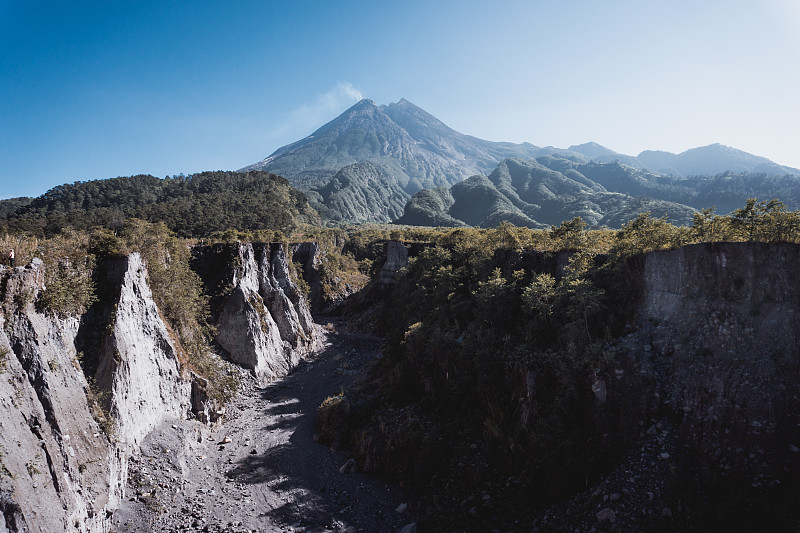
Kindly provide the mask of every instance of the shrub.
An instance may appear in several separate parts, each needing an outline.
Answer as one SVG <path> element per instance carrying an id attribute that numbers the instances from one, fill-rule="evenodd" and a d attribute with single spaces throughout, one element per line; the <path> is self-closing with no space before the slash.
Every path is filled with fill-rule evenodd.
<path id="1" fill-rule="evenodd" d="M 345 422 L 350 413 L 351 408 L 349 400 L 345 397 L 344 392 L 340 394 L 326 398 L 317 409 L 317 441 L 337 447 L 345 427 Z"/>
<path id="2" fill-rule="evenodd" d="M 60 317 L 81 315 L 97 300 L 92 275 L 95 264 L 95 255 L 89 251 L 89 236 L 73 233 L 66 233 L 41 242 L 39 246 L 39 253 L 44 258 L 45 270 L 45 280 L 44 289 L 39 294 L 38 306 L 43 310 Z"/>

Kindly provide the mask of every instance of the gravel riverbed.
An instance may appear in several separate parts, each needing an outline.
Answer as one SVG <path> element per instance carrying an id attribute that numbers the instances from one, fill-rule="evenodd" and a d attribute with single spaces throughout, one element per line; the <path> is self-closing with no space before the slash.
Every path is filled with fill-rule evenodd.
<path id="1" fill-rule="evenodd" d="M 224 420 L 210 428 L 195 421 L 175 420 L 163 424 L 147 437 L 138 456 L 131 460 L 126 499 L 113 518 L 115 531 L 147 532 L 154 531 L 261 532 L 286 531 L 316 533 L 331 532 L 413 531 L 415 502 L 410 494 L 380 478 L 352 471 L 346 467 L 349 457 L 314 441 L 316 409 L 325 398 L 335 394 L 354 379 L 365 365 L 379 356 L 381 339 L 342 331 L 327 332 L 321 349 L 313 360 L 302 364 L 290 375 L 261 388 L 247 371 L 241 374 L 242 385 L 236 398 L 227 406 Z"/>

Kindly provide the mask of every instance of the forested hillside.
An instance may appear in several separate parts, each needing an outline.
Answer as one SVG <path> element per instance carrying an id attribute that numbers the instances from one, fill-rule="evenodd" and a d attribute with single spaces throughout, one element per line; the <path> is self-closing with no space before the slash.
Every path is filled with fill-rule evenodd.
<path id="1" fill-rule="evenodd" d="M 258 171 L 243 173 L 217 171 L 162 179 L 148 175 L 141 175 L 61 185 L 32 200 L 14 199 L 0 202 L 0 228 L 10 232 L 41 236 L 50 236 L 68 228 L 83 230 L 96 226 L 104 226 L 115 230 L 122 227 L 126 219 L 138 218 L 154 222 L 162 222 L 181 237 L 198 237 L 229 229 L 246 230 L 272 230 L 291 231 L 299 222 L 318 223 L 319 217 L 302 194 L 290 186 L 286 180 L 273 174 Z"/>
<path id="2" fill-rule="evenodd" d="M 641 189 L 655 177 L 645 172 L 614 163 L 601 164 L 576 162 L 563 157 L 545 156 L 542 161 L 510 159 L 503 161 L 488 177 L 474 176 L 447 189 L 425 190 L 418 192 L 407 204 L 403 215 L 396 223 L 413 225 L 494 227 L 505 220 L 521 226 L 533 228 L 545 228 L 579 216 L 589 224 L 619 227 L 642 212 L 648 211 L 658 216 L 667 216 L 673 223 L 685 225 L 690 223 L 694 209 L 678 203 L 641 195 Z M 608 187 L 589 178 L 587 174 L 595 176 L 609 174 Z M 639 190 L 630 193 L 622 192 L 637 186 Z"/>
<path id="3" fill-rule="evenodd" d="M 580 157 L 563 154 L 541 156 L 533 160 L 508 159 L 500 163 L 488 177 L 474 176 L 447 189 L 441 188 L 420 191 L 409 200 L 398 223 L 416 225 L 493 227 L 504 220 L 531 228 L 545 228 L 577 216 L 591 225 L 619 228 L 642 212 L 648 211 L 657 216 L 666 216 L 672 223 L 688 226 L 695 211 L 712 205 L 719 213 L 727 213 L 741 205 L 749 198 L 782 198 L 790 209 L 800 208 L 800 177 L 795 175 L 739 174 L 728 172 L 714 176 L 673 177 L 657 175 L 645 170 L 614 162 L 603 163 L 587 162 Z"/>
<path id="4" fill-rule="evenodd" d="M 778 198 L 792 209 L 800 209 L 800 175 L 789 173 L 780 174 L 761 172 L 727 171 L 711 175 L 663 176 L 615 162 L 605 163 L 592 162 L 586 163 L 567 158 L 554 156 L 543 156 L 536 159 L 538 163 L 560 172 L 574 171 L 611 191 L 683 204 L 698 209 L 713 206 L 719 211 L 726 213 L 738 208 L 749 198 Z"/>
<path id="5" fill-rule="evenodd" d="M 343 167 L 329 182 L 315 190 L 306 191 L 307 197 L 323 218 L 337 222 L 363 223 L 373 221 L 388 221 L 396 219 L 402 214 L 405 203 L 410 196 L 380 168 L 368 160 Z"/>

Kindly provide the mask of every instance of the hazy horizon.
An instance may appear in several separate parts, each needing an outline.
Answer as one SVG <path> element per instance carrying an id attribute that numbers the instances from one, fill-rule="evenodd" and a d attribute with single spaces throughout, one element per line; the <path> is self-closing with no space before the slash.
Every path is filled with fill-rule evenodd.
<path id="1" fill-rule="evenodd" d="M 65 4 L 50 2 L 32 4 L 0 0 L 0 118 L 1 198 L 38 195 L 59 184 L 144 173 L 161 176 L 212 170 L 234 170 L 263 159 L 281 146 L 305 137 L 363 97 L 384 105 L 406 98 L 459 132 L 485 139 L 565 148 L 591 141 L 633 157 L 644 150 L 681 151 L 718 142 L 783 164 L 800 169 L 800 104 L 795 95 L 799 80 L 800 5 L 790 0 L 678 2 L 654 6 L 633 2 L 497 2 L 490 6 L 477 2 L 405 3 L 398 5 L 241 2 L 234 6 L 205 2 L 164 4 L 159 2 Z"/>

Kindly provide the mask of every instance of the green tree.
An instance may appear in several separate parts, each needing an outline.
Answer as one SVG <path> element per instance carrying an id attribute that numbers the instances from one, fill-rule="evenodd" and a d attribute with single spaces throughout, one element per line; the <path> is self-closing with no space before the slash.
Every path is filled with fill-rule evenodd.
<path id="1" fill-rule="evenodd" d="M 550 235 L 556 249 L 568 249 L 577 250 L 582 248 L 585 244 L 587 223 L 579 217 L 575 217 L 574 219 L 562 222 L 559 227 L 551 226 Z"/>
<path id="2" fill-rule="evenodd" d="M 715 206 L 709 208 L 705 208 L 693 215 L 692 230 L 694 239 L 702 242 L 714 241 L 718 235 L 719 229 L 719 218 L 715 213 Z"/>
<path id="3" fill-rule="evenodd" d="M 495 230 L 495 238 L 496 242 L 499 242 L 499 247 L 503 249 L 520 249 L 520 242 L 515 233 L 516 228 L 510 221 L 503 221 Z"/>
<path id="4" fill-rule="evenodd" d="M 652 217 L 650 212 L 639 213 L 637 218 L 632 220 L 626 224 L 616 234 L 615 243 L 610 253 L 618 257 L 625 257 L 655 250 L 676 248 L 689 241 L 689 228 L 679 228 L 667 222 L 666 217 L 656 218 Z"/>

